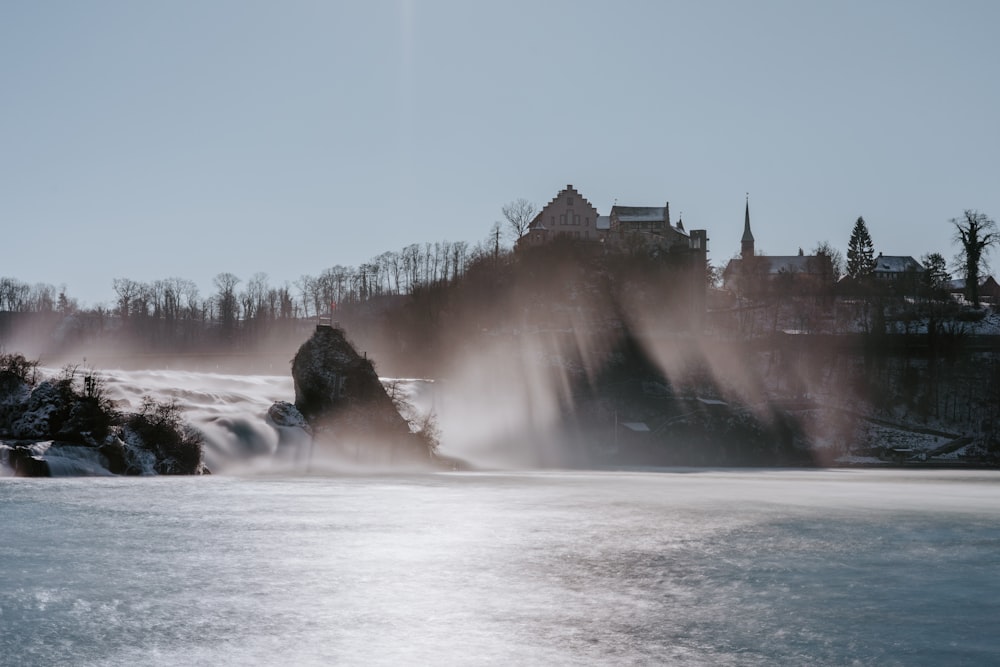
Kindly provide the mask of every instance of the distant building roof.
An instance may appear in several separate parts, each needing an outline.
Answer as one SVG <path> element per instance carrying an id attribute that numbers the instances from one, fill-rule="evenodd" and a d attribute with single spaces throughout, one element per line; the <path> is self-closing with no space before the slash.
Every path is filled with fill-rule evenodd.
<path id="1" fill-rule="evenodd" d="M 887 274 L 898 274 L 910 272 L 922 272 L 926 270 L 920 263 L 911 256 L 889 256 L 880 254 L 875 261 L 874 273 Z"/>
<path id="2" fill-rule="evenodd" d="M 826 273 L 829 269 L 824 267 L 824 263 L 817 261 L 821 256 L 798 255 L 784 256 L 756 255 L 754 260 L 759 261 L 768 274 L 775 275 L 786 273 L 811 274 L 819 274 Z M 744 260 L 740 258 L 731 259 L 724 272 L 729 273 L 738 269 Z"/>
<path id="3" fill-rule="evenodd" d="M 965 290 L 967 283 L 966 279 L 962 278 L 950 279 L 944 283 L 945 288 L 954 292 Z M 987 276 L 980 280 L 980 288 L 988 286 L 992 284 L 996 284 L 996 280 L 991 276 Z"/>
<path id="4" fill-rule="evenodd" d="M 815 256 L 796 255 L 792 256 L 762 256 L 769 263 L 769 273 L 773 274 L 786 273 L 801 273 L 805 274 L 817 272 L 818 267 L 815 261 Z"/>
<path id="5" fill-rule="evenodd" d="M 620 222 L 639 222 L 662 221 L 668 221 L 669 217 L 669 207 L 652 207 L 618 206 L 617 205 L 612 207 L 612 215 L 616 215 Z"/>

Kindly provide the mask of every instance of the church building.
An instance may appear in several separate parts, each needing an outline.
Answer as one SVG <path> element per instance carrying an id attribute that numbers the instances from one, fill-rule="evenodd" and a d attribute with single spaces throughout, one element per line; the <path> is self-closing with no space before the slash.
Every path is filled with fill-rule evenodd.
<path id="1" fill-rule="evenodd" d="M 825 255 L 806 255 L 800 250 L 798 255 L 786 256 L 772 256 L 756 254 L 754 237 L 751 228 L 749 206 L 749 199 L 747 195 L 745 211 L 744 228 L 741 240 L 740 256 L 731 260 L 723 272 L 723 282 L 724 288 L 739 294 L 745 294 L 768 287 L 779 281 L 785 286 L 812 289 L 827 284 L 832 285 L 834 280 L 831 258 Z"/>

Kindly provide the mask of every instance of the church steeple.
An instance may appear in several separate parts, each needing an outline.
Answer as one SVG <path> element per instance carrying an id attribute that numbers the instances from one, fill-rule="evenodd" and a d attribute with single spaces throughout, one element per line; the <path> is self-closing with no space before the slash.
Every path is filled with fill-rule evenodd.
<path id="1" fill-rule="evenodd" d="M 743 235 L 741 241 L 741 255 L 743 259 L 747 259 L 753 257 L 755 252 L 754 243 L 754 238 L 751 231 L 750 224 L 749 201 L 749 196 L 747 193 L 745 215 L 745 223 Z"/>

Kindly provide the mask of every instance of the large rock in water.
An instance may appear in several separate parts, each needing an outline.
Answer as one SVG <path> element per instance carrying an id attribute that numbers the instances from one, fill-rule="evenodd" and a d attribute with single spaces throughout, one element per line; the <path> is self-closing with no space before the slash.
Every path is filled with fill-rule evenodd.
<path id="1" fill-rule="evenodd" d="M 316 441 L 351 462 L 370 464 L 403 464 L 426 463 L 431 460 L 431 452 L 425 442 L 411 432 L 408 422 L 402 417 L 380 381 L 370 360 L 359 354 L 347 340 L 342 329 L 320 324 L 312 337 L 301 346 L 291 363 L 295 392 L 295 405 L 312 427 Z"/>

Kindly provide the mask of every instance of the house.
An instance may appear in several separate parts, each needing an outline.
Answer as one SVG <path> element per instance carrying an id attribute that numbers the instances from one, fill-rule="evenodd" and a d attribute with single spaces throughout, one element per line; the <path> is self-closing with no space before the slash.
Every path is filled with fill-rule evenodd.
<path id="1" fill-rule="evenodd" d="M 979 287 L 979 295 L 981 303 L 991 304 L 995 305 L 1000 303 L 1000 283 L 992 276 L 988 276 L 980 280 Z M 962 278 L 947 281 L 945 287 L 952 298 L 959 299 L 968 299 L 968 293 L 966 280 Z"/>
<path id="2" fill-rule="evenodd" d="M 913 297 L 928 291 L 927 269 L 911 256 L 891 256 L 880 253 L 875 259 L 871 275 L 863 278 L 844 276 L 837 284 L 837 294 L 847 297 L 854 297 L 876 293 L 908 297 Z"/>
<path id="3" fill-rule="evenodd" d="M 920 263 L 911 256 L 890 256 L 880 253 L 875 260 L 875 264 L 872 274 L 876 280 L 888 283 L 917 282 L 927 270 Z"/>
<path id="4" fill-rule="evenodd" d="M 570 184 L 555 196 L 532 220 L 525 234 L 516 244 L 520 247 L 541 245 L 560 237 L 590 240 L 599 240 L 597 224 L 598 216 L 597 209 Z"/>
<path id="5" fill-rule="evenodd" d="M 883 288 L 887 288 L 890 292 L 905 296 L 914 296 L 925 287 L 925 278 L 926 268 L 911 256 L 891 256 L 880 253 L 876 258 L 872 274 L 875 284 Z"/>
<path id="6" fill-rule="evenodd" d="M 834 284 L 834 275 L 831 258 L 826 255 L 806 255 L 800 250 L 798 255 L 784 256 L 756 255 L 755 250 L 755 240 L 751 230 L 750 222 L 749 203 L 747 198 L 740 257 L 730 260 L 723 272 L 723 282 L 725 289 L 738 293 L 745 293 L 773 287 L 782 287 L 791 291 L 811 291 Z"/>

